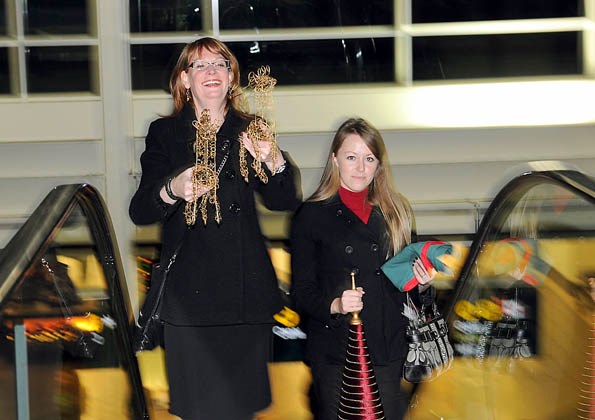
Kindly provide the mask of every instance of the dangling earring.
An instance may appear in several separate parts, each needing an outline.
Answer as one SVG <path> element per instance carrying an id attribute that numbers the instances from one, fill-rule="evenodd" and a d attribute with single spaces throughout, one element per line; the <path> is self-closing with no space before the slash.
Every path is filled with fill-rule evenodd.
<path id="1" fill-rule="evenodd" d="M 230 100 L 234 97 L 234 93 L 236 89 L 236 86 L 234 85 L 230 85 L 228 89 L 227 97 L 229 101 Z"/>
<path id="2" fill-rule="evenodd" d="M 186 91 L 186 102 L 190 103 L 192 99 L 192 97 L 191 92 L 189 88 L 187 88 Z"/>

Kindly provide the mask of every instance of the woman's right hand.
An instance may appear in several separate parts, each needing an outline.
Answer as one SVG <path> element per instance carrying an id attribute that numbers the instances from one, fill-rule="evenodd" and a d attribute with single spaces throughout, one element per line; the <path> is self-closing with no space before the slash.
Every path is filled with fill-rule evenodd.
<path id="1" fill-rule="evenodd" d="M 345 290 L 342 294 L 340 298 L 335 298 L 331 305 L 331 314 L 338 314 L 336 313 L 344 314 L 361 311 L 363 308 L 363 296 L 365 293 L 362 287 L 357 287 L 355 290 L 351 289 Z"/>
<path id="2" fill-rule="evenodd" d="M 193 201 L 193 193 L 192 176 L 194 167 L 190 167 L 185 170 L 173 178 L 172 179 L 170 184 L 172 193 L 181 199 L 187 202 Z M 163 200 L 171 204 L 176 201 L 171 200 L 167 195 L 163 187 L 160 194 Z M 198 187 L 198 194 L 197 198 L 205 194 L 211 188 L 204 188 Z"/>

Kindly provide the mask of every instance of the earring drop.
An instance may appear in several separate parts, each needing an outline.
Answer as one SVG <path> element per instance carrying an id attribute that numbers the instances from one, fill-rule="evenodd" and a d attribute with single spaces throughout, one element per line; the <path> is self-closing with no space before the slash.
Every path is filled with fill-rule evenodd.
<path id="1" fill-rule="evenodd" d="M 227 96 L 230 101 L 232 99 L 234 95 L 235 87 L 234 85 L 230 85 L 228 89 L 228 91 Z"/>
<path id="2" fill-rule="evenodd" d="M 192 99 L 192 97 L 191 92 L 189 88 L 187 88 L 186 91 L 186 102 L 190 103 Z"/>

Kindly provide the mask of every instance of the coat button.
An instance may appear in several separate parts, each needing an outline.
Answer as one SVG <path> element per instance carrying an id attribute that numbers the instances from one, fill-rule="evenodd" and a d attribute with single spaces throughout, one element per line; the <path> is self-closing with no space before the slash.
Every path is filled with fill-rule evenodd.
<path id="1" fill-rule="evenodd" d="M 378 276 L 379 276 L 383 273 L 382 272 L 380 268 L 377 268 L 375 271 L 375 275 Z"/>
<path id="2" fill-rule="evenodd" d="M 225 171 L 225 176 L 226 178 L 231 180 L 235 178 L 236 174 L 234 170 L 233 169 L 229 169 Z"/>
<path id="3" fill-rule="evenodd" d="M 351 245 L 347 245 L 345 248 L 345 253 L 348 254 L 352 254 L 354 249 L 353 248 Z"/>
<path id="4" fill-rule="evenodd" d="M 225 139 L 222 143 L 220 147 L 220 150 L 225 153 L 226 152 L 227 152 L 230 146 L 230 142 L 231 142 L 229 139 Z"/>
<path id="5" fill-rule="evenodd" d="M 236 215 L 239 214 L 240 210 L 241 210 L 239 205 L 237 203 L 233 203 L 229 206 L 229 210 L 231 213 Z"/>
<path id="6" fill-rule="evenodd" d="M 343 213 L 342 209 L 338 209 L 336 212 L 337 217 L 338 216 L 341 216 Z"/>
<path id="7" fill-rule="evenodd" d="M 371 249 L 373 252 L 377 252 L 379 248 L 379 246 L 378 245 L 374 243 L 374 244 L 371 245 Z"/>

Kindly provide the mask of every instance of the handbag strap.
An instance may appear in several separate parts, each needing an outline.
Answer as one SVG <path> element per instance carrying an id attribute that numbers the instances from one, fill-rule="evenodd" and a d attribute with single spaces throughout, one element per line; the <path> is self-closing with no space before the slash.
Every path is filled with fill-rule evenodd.
<path id="1" fill-rule="evenodd" d="M 415 310 L 415 312 L 419 313 L 419 311 L 417 307 L 411 298 L 409 292 L 406 292 L 407 305 L 413 310 Z"/>
<path id="2" fill-rule="evenodd" d="M 417 323 L 424 323 L 429 320 L 435 319 L 441 316 L 441 314 L 438 308 L 436 301 L 436 292 L 432 285 L 427 293 L 431 293 L 431 302 L 429 305 L 423 304 L 426 299 L 422 299 L 422 304 L 420 309 L 414 302 L 410 295 L 411 292 L 406 292 L 406 297 L 407 301 L 406 305 L 411 309 L 411 311 L 417 315 Z M 428 311 L 428 308 L 431 308 L 431 311 Z"/>
<path id="3" fill-rule="evenodd" d="M 157 300 L 151 311 L 150 318 L 152 318 L 156 313 L 160 305 L 161 300 L 170 269 L 175 262 L 184 240 L 187 231 L 186 231 L 176 247 L 165 268 L 163 276 L 163 281 L 161 282 L 157 296 Z"/>
<path id="4" fill-rule="evenodd" d="M 174 251 L 167 264 L 165 271 L 168 272 L 175 261 L 180 250 L 184 239 L 186 235 L 187 234 L 184 234 Z"/>

